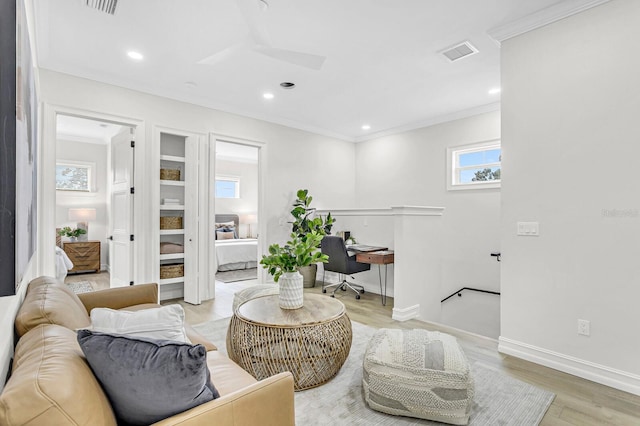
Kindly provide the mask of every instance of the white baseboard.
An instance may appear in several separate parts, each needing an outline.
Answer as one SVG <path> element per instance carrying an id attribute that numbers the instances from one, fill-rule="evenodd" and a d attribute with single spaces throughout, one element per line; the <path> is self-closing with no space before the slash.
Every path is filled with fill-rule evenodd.
<path id="1" fill-rule="evenodd" d="M 634 374 L 591 362 L 524 343 L 500 336 L 498 348 L 499 352 L 539 364 L 611 387 L 640 396 L 640 375 Z"/>
<path id="2" fill-rule="evenodd" d="M 393 312 L 392 317 L 393 320 L 402 321 L 406 321 L 414 318 L 418 318 L 420 311 L 420 306 L 421 305 L 417 304 L 406 308 L 393 308 Z"/>

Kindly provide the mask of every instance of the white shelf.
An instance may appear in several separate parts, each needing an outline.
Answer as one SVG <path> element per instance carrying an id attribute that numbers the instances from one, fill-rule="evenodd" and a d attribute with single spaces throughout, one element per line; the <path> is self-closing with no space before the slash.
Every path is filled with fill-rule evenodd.
<path id="1" fill-rule="evenodd" d="M 162 229 L 159 231 L 159 235 L 183 235 L 184 233 L 184 229 Z"/>
<path id="2" fill-rule="evenodd" d="M 159 284 L 160 286 L 170 284 L 180 283 L 184 283 L 184 275 L 183 277 L 179 277 L 167 279 L 161 279 L 159 280 Z"/>
<path id="3" fill-rule="evenodd" d="M 185 209 L 184 205 L 170 204 L 161 204 L 160 206 L 160 210 L 183 210 Z"/>
<path id="4" fill-rule="evenodd" d="M 184 259 L 184 253 L 172 253 L 170 254 L 160 254 L 160 260 L 165 260 L 180 259 Z"/>
<path id="5" fill-rule="evenodd" d="M 160 180 L 160 185 L 171 186 L 185 186 L 185 182 L 183 181 L 164 180 Z"/>
<path id="6" fill-rule="evenodd" d="M 167 161 L 174 162 L 185 163 L 185 157 L 174 156 L 168 155 L 161 155 L 160 158 L 161 161 Z"/>

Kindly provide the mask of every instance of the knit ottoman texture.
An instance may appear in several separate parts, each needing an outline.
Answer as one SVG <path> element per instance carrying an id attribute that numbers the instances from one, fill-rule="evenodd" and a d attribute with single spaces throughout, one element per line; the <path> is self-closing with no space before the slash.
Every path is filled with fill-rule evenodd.
<path id="1" fill-rule="evenodd" d="M 468 424 L 474 393 L 474 386 L 469 364 L 455 337 L 442 333 L 416 329 L 415 330 L 382 329 L 377 331 L 370 341 L 364 357 L 363 385 L 365 400 L 372 409 L 394 415 L 408 416 L 459 425 Z"/>

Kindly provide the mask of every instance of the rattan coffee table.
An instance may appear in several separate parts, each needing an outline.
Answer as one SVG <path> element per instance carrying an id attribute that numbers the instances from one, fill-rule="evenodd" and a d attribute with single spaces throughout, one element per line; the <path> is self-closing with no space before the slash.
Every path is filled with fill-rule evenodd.
<path id="1" fill-rule="evenodd" d="M 336 375 L 348 356 L 352 340 L 351 322 L 342 303 L 336 299 L 315 294 L 304 294 L 304 307 L 293 310 L 284 310 L 279 308 L 278 295 L 259 297 L 243 303 L 232 316 L 227 335 L 227 350 L 231 359 L 256 378 L 260 380 L 281 372 L 290 371 L 294 378 L 294 389 L 297 391 L 315 387 L 324 384 Z"/>

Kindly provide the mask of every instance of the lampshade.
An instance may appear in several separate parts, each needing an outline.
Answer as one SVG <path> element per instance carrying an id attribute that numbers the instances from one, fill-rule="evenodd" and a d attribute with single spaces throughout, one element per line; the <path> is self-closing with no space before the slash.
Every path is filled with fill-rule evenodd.
<path id="1" fill-rule="evenodd" d="M 68 219 L 71 221 L 81 222 L 96 221 L 96 208 L 70 208 L 68 211 Z"/>
<path id="2" fill-rule="evenodd" d="M 257 214 L 253 213 L 247 213 L 245 214 L 240 214 L 239 219 L 240 223 L 245 224 L 250 224 L 257 223 Z"/>

